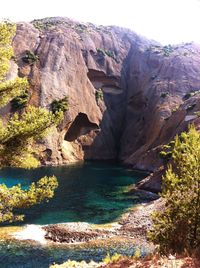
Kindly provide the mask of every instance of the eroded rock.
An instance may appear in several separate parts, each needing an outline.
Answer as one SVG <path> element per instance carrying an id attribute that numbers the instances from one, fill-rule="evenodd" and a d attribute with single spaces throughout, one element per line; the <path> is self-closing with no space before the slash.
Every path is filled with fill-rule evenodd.
<path id="1" fill-rule="evenodd" d="M 44 141 L 41 151 L 41 164 L 62 164 L 83 159 L 117 159 L 124 163 L 133 167 L 154 172 L 163 164 L 159 156 L 160 145 L 168 143 L 178 133 L 186 129 L 188 124 L 192 122 L 199 128 L 200 118 L 194 113 L 199 111 L 200 105 L 199 94 L 191 94 L 191 92 L 198 92 L 200 85 L 200 46 L 193 43 L 167 47 L 146 39 L 127 29 L 111 26 L 113 27 L 96 26 L 90 23 L 84 24 L 64 18 L 51 18 L 28 23 L 20 23 L 17 27 L 17 32 L 13 42 L 20 76 L 28 76 L 31 85 L 30 94 L 30 104 L 39 105 L 50 109 L 52 101 L 69 96 L 69 110 L 65 112 L 64 122 Z M 30 66 L 21 59 L 27 49 L 36 54 L 39 60 Z M 69 155 L 66 151 L 67 146 L 64 141 L 72 143 Z M 103 96 L 97 97 L 96 92 L 101 89 Z M 1 111 L 6 117 L 9 107 Z M 13 67 L 13 74 L 17 69 Z"/>

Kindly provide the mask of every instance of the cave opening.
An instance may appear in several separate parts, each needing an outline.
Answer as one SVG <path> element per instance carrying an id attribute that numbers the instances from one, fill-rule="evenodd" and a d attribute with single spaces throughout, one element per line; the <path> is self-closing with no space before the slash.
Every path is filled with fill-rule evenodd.
<path id="1" fill-rule="evenodd" d="M 79 113 L 76 117 L 75 119 L 69 128 L 66 134 L 65 135 L 64 140 L 71 142 L 75 140 L 79 137 L 83 135 L 84 135 L 88 134 L 91 130 L 95 130 L 99 129 L 99 126 L 95 123 L 90 122 L 87 115 L 84 113 Z"/>

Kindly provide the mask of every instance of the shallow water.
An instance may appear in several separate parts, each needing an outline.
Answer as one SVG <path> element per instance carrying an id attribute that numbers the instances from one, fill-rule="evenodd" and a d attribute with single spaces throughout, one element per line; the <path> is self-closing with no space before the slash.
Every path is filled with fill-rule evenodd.
<path id="1" fill-rule="evenodd" d="M 74 222 L 81 221 L 100 224 L 114 221 L 130 207 L 131 207 L 135 204 L 143 202 L 147 199 L 145 196 L 138 198 L 138 195 L 126 194 L 127 187 L 143 178 L 144 174 L 124 168 L 115 164 L 97 163 L 86 163 L 84 164 L 56 167 L 44 167 L 32 170 L 12 169 L 6 169 L 0 170 L 0 183 L 4 183 L 9 187 L 19 183 L 25 188 L 33 181 L 35 181 L 46 175 L 50 176 L 54 175 L 58 178 L 59 186 L 55 194 L 54 198 L 47 203 L 36 206 L 26 211 L 24 211 L 26 215 L 24 223 L 39 224 L 45 224 L 65 222 Z"/>
<path id="2" fill-rule="evenodd" d="M 140 196 L 128 193 L 129 187 L 143 178 L 145 174 L 127 169 L 115 164 L 90 162 L 82 164 L 63 167 L 45 167 L 33 170 L 11 169 L 6 169 L 0 170 L 0 183 L 4 183 L 8 186 L 12 186 L 20 182 L 25 189 L 33 182 L 46 175 L 50 176 L 54 175 L 58 178 L 59 186 L 53 199 L 48 202 L 25 211 L 26 216 L 24 224 L 46 224 L 64 222 L 76 222 L 81 221 L 98 224 L 109 223 L 117 220 L 122 214 L 135 205 L 149 200 L 147 196 Z M 48 267 L 52 262 L 61 263 L 69 259 L 90 261 L 89 260 L 101 261 L 107 252 L 114 253 L 116 252 L 130 255 L 134 253 L 135 246 L 132 242 L 118 243 L 114 246 L 112 245 L 84 247 L 80 245 L 71 247 L 64 245 L 57 246 L 41 245 L 35 242 L 31 243 L 26 241 L 6 240 L 2 238 L 0 233 L 0 267 L 5 268 L 27 268 Z"/>

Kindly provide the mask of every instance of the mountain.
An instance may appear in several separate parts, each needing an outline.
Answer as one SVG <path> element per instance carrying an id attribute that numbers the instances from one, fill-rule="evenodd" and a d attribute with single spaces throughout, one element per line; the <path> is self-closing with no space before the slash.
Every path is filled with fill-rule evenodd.
<path id="1" fill-rule="evenodd" d="M 27 76 L 30 83 L 30 104 L 45 107 L 50 110 L 52 102 L 67 97 L 69 109 L 65 112 L 64 122 L 47 137 L 44 141 L 39 144 L 41 163 L 47 165 L 59 165 L 83 159 L 101 160 L 116 159 L 132 167 L 155 172 L 162 164 L 162 160 L 159 155 L 161 145 L 166 144 L 178 133 L 186 129 L 188 124 L 193 122 L 199 128 L 200 122 L 200 45 L 192 43 L 163 46 L 156 42 L 138 35 L 130 30 L 114 26 L 99 26 L 89 23 L 81 23 L 65 18 L 48 18 L 28 23 L 17 23 L 17 31 L 13 43 L 16 59 L 12 60 L 9 78 L 15 77 L 17 73 L 22 77 Z M 10 110 L 9 105 L 0 112 L 6 116 Z"/>

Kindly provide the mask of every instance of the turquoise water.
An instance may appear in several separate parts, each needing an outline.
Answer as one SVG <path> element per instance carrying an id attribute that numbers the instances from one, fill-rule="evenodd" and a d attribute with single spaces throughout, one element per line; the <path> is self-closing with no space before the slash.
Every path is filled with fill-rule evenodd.
<path id="1" fill-rule="evenodd" d="M 118 219 L 126 210 L 134 205 L 149 200 L 146 196 L 128 193 L 127 188 L 143 178 L 145 174 L 127 169 L 115 164 L 91 162 L 87 163 L 62 167 L 44 167 L 33 170 L 11 169 L 6 169 L 0 170 L 0 183 L 4 183 L 10 187 L 20 182 L 23 188 L 27 188 L 31 183 L 46 175 L 50 176 L 53 175 L 57 176 L 59 182 L 59 186 L 55 194 L 54 198 L 47 203 L 36 206 L 25 212 L 26 216 L 24 224 L 46 224 L 64 222 L 73 222 L 82 221 L 100 224 L 105 223 L 109 223 Z M 0 267 L 5 268 L 35 268 L 39 267 L 46 268 L 54 262 L 61 263 L 69 259 L 90 261 L 92 259 L 96 261 L 101 261 L 109 251 L 112 254 L 116 252 L 130 255 L 134 253 L 135 249 L 135 245 L 131 244 L 127 245 L 126 244 L 108 248 L 97 247 L 91 248 L 71 247 L 63 245 L 53 247 L 43 246 L 37 243 L 32 243 L 16 241 L 4 242 L 6 241 L 0 241 Z"/>
<path id="2" fill-rule="evenodd" d="M 26 216 L 24 223 L 39 224 L 47 224 L 65 222 L 74 222 L 81 221 L 98 224 L 107 223 L 114 221 L 123 213 L 134 204 L 140 203 L 146 200 L 145 196 L 138 198 L 138 196 L 136 195 L 124 193 L 127 187 L 132 184 L 137 182 L 144 177 L 144 174 L 112 164 L 98 163 L 85 163 L 85 164 L 57 167 L 45 167 L 32 170 L 12 169 L 6 169 L 0 170 L 0 183 L 4 183 L 10 187 L 18 183 L 22 185 L 23 188 L 27 188 L 32 181 L 35 181 L 46 175 L 50 176 L 54 175 L 58 178 L 59 186 L 55 193 L 54 198 L 47 203 L 36 206 L 26 211 L 24 211 Z"/>

